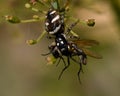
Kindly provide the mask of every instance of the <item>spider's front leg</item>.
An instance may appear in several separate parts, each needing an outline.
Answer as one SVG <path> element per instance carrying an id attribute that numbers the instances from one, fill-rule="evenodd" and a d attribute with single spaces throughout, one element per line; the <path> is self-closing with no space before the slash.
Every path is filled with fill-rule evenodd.
<path id="1" fill-rule="evenodd" d="M 60 74 L 58 78 L 58 81 L 60 79 L 63 73 L 70 65 L 70 57 L 68 55 L 67 58 L 68 65 L 64 67 Z M 63 60 L 63 62 L 64 62 L 64 61 Z"/>

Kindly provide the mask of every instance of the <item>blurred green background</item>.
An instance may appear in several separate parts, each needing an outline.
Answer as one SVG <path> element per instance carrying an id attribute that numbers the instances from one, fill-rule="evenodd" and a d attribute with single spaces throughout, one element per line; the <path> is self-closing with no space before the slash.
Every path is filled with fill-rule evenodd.
<path id="1" fill-rule="evenodd" d="M 53 41 L 51 41 L 45 38 L 42 39 L 40 43 L 32 46 L 26 44 L 26 40 L 31 39 L 35 39 L 40 35 L 44 28 L 44 22 L 20 24 L 11 24 L 5 21 L 3 17 L 5 15 L 14 15 L 18 16 L 23 19 L 27 19 L 31 18 L 33 14 L 37 14 L 39 13 L 32 12 L 24 7 L 24 4 L 29 0 L 1 0 L 0 3 L 0 96 L 120 96 L 120 0 L 73 0 L 72 4 L 73 4 L 72 10 L 71 12 L 75 11 L 72 15 L 85 20 L 93 17 L 96 21 L 96 26 L 92 28 L 86 26 L 80 25 L 75 27 L 75 31 L 80 34 L 81 38 L 94 39 L 99 41 L 100 45 L 94 48 L 94 50 L 102 55 L 103 59 L 98 60 L 93 58 L 88 57 L 88 64 L 84 68 L 84 74 L 81 74 L 82 85 L 80 85 L 77 79 L 77 72 L 80 67 L 76 64 L 72 63 L 68 70 L 65 71 L 61 79 L 62 80 L 57 80 L 59 74 L 63 68 L 63 64 L 61 64 L 57 67 L 54 65 L 47 65 L 45 58 L 41 56 L 41 53 L 45 53 L 49 51 L 47 46 Z"/>

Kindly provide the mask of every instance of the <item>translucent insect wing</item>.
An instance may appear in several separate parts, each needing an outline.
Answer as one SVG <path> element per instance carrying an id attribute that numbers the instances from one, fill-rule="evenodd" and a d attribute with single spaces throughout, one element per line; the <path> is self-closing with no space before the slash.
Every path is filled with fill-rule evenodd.
<path id="1" fill-rule="evenodd" d="M 98 59 L 102 59 L 102 56 L 97 53 L 92 51 L 86 48 L 91 48 L 93 46 L 99 45 L 99 42 L 95 40 L 90 40 L 84 39 L 82 40 L 73 40 L 75 44 L 77 44 L 78 47 L 82 49 L 85 53 L 87 55 L 94 58 Z"/>
<path id="2" fill-rule="evenodd" d="M 88 40 L 84 39 L 82 40 L 73 40 L 73 42 L 79 46 L 81 48 L 88 48 L 94 46 L 99 45 L 99 42 L 95 40 Z"/>
<path id="3" fill-rule="evenodd" d="M 84 48 L 81 49 L 85 52 L 86 56 L 87 55 L 94 58 L 98 59 L 102 59 L 102 56 L 99 54 L 88 49 Z"/>

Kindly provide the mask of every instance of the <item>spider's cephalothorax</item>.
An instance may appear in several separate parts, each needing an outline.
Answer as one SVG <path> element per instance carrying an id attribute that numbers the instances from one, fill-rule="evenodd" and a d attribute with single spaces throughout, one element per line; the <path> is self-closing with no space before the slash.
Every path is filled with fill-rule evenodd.
<path id="1" fill-rule="evenodd" d="M 74 56 L 79 56 L 84 59 L 80 59 L 80 63 L 85 64 L 86 64 L 85 57 L 86 59 L 86 53 L 85 55 L 84 51 L 77 47 L 77 46 L 74 42 L 66 40 L 66 38 L 64 34 L 60 34 L 56 36 L 55 40 L 55 44 L 54 47 L 55 45 L 54 49 L 51 50 L 55 50 L 58 51 L 59 55 L 64 56 L 66 56 L 72 58 Z"/>
<path id="2" fill-rule="evenodd" d="M 65 56 L 69 56 L 70 54 L 70 50 L 69 52 L 70 48 L 70 47 L 67 40 L 66 39 L 64 34 L 60 34 L 56 36 L 55 41 L 57 49 L 59 50 L 61 54 Z"/>
<path id="3" fill-rule="evenodd" d="M 64 32 L 64 20 L 63 15 L 62 17 L 58 11 L 54 9 L 50 9 L 47 13 L 46 16 L 45 25 L 45 29 L 49 34 L 53 35 L 60 34 Z"/>
<path id="4" fill-rule="evenodd" d="M 67 41 L 64 34 L 60 34 L 56 36 L 55 40 L 56 41 L 49 46 L 50 54 L 51 52 L 53 56 L 57 59 L 59 58 L 59 61 L 57 65 L 58 65 L 61 59 L 63 60 L 65 66 L 61 73 L 60 72 L 59 78 L 59 80 L 65 70 L 69 67 L 70 63 L 70 59 L 79 64 L 80 66 L 80 68 L 78 72 L 78 78 L 80 82 L 80 78 L 79 75 L 82 70 L 82 64 L 86 65 L 85 64 L 87 63 L 86 60 L 87 59 L 86 54 L 82 51 L 84 50 L 80 50 L 82 49 L 78 48 L 76 44 L 75 44 L 71 41 Z M 78 61 L 72 57 L 77 56 L 79 57 L 79 61 Z M 67 58 L 67 65 L 63 57 L 64 56 L 68 57 Z"/>

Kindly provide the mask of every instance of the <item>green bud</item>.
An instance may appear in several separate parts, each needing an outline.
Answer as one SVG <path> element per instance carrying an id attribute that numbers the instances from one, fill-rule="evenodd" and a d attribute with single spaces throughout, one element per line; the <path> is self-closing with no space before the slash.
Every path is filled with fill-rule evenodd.
<path id="1" fill-rule="evenodd" d="M 33 5 L 37 4 L 35 3 L 39 1 L 37 0 L 30 0 L 30 3 Z"/>
<path id="2" fill-rule="evenodd" d="M 25 6 L 27 8 L 31 8 L 31 5 L 28 3 L 26 3 Z"/>
<path id="3" fill-rule="evenodd" d="M 20 19 L 18 17 L 14 16 L 6 15 L 5 18 L 8 22 L 13 23 L 20 23 Z"/>
<path id="4" fill-rule="evenodd" d="M 65 11 L 69 11 L 70 9 L 68 5 L 65 9 L 67 10 Z"/>
<path id="5" fill-rule="evenodd" d="M 33 45 L 37 43 L 37 41 L 35 40 L 27 40 L 26 43 L 30 45 Z"/>
<path id="6" fill-rule="evenodd" d="M 39 19 L 39 16 L 37 15 L 33 15 L 33 19 Z"/>
<path id="7" fill-rule="evenodd" d="M 55 57 L 51 55 L 52 56 L 47 57 L 46 60 L 47 61 L 47 65 L 51 65 L 55 63 L 56 62 L 56 58 Z"/>
<path id="8" fill-rule="evenodd" d="M 95 19 L 88 19 L 87 21 L 87 25 L 91 27 L 93 27 L 95 24 Z"/>

